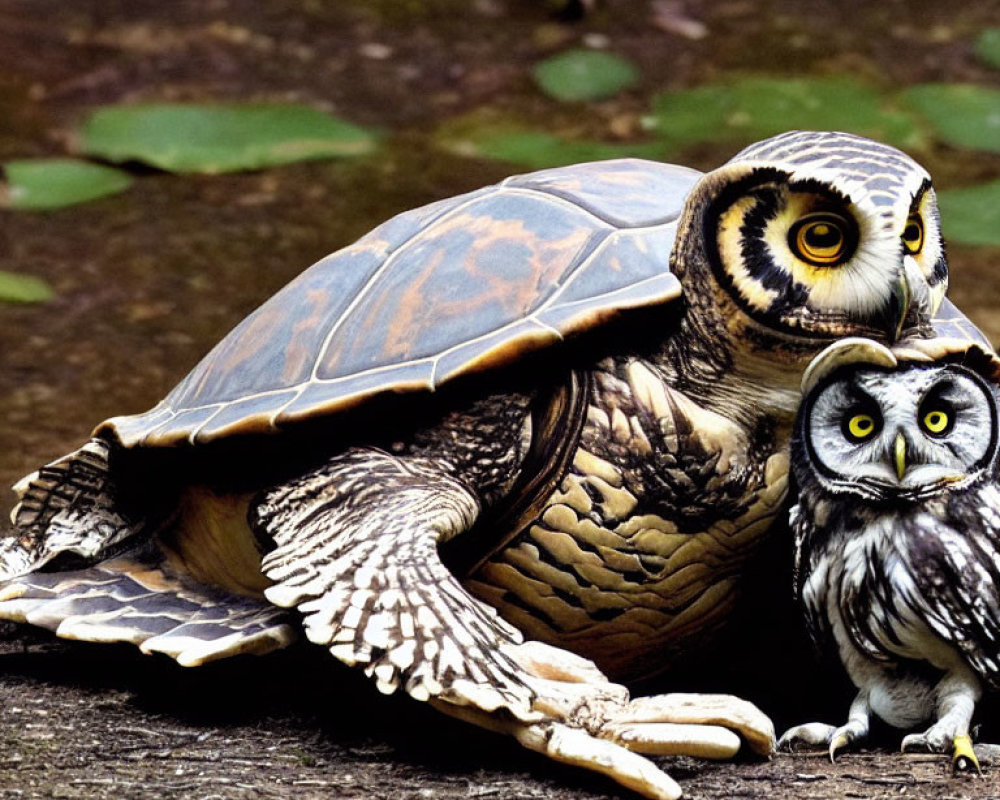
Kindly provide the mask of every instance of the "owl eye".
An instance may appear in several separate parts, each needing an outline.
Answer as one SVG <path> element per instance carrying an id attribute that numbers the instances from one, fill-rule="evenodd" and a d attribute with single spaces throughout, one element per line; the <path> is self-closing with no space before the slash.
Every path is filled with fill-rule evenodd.
<path id="1" fill-rule="evenodd" d="M 946 411 L 940 410 L 933 410 L 924 414 L 921 422 L 926 432 L 932 435 L 939 436 L 947 434 L 951 428 L 953 421 L 952 417 Z"/>
<path id="2" fill-rule="evenodd" d="M 906 252 L 911 255 L 916 255 L 921 251 L 924 240 L 924 227 L 921 215 L 914 213 L 909 216 L 901 238 Z"/>
<path id="3" fill-rule="evenodd" d="M 825 267 L 837 266 L 850 258 L 857 243 L 856 229 L 844 216 L 831 212 L 814 212 L 801 217 L 789 230 L 789 245 L 795 255 L 802 260 L 814 266 Z"/>
<path id="4" fill-rule="evenodd" d="M 878 430 L 878 422 L 874 416 L 870 414 L 861 412 L 853 414 L 846 419 L 844 426 L 844 434 L 851 442 L 861 442 L 870 438 Z"/>

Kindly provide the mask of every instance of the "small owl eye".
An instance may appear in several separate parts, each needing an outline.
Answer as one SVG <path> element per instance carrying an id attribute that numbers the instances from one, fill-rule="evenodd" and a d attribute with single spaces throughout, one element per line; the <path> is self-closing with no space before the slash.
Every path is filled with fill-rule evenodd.
<path id="1" fill-rule="evenodd" d="M 860 413 L 852 416 L 848 419 L 846 427 L 846 433 L 849 439 L 859 442 L 868 439 L 875 432 L 877 427 L 875 418 L 869 414 L 864 413 Z"/>
<path id="2" fill-rule="evenodd" d="M 934 410 L 925 414 L 922 420 L 923 426 L 927 432 L 933 435 L 943 435 L 950 429 L 952 420 L 948 413 L 941 410 Z"/>
<path id="3" fill-rule="evenodd" d="M 901 237 L 906 252 L 911 255 L 916 255 L 921 251 L 924 239 L 924 227 L 922 219 L 919 214 L 915 213 L 910 215 Z"/>
<path id="4" fill-rule="evenodd" d="M 814 266 L 827 267 L 837 266 L 845 261 L 852 255 L 856 241 L 855 229 L 844 216 L 830 212 L 815 212 L 802 217 L 789 229 L 789 245 L 797 257 Z"/>

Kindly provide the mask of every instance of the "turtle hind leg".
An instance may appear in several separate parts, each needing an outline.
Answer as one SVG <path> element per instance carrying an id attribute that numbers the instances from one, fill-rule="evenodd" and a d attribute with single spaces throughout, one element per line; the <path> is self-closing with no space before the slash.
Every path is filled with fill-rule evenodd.
<path id="1" fill-rule="evenodd" d="M 217 659 L 244 653 L 264 653 L 290 644 L 298 637 L 285 612 L 258 598 L 240 595 L 202 583 L 172 565 L 168 555 L 155 538 L 119 556 L 84 569 L 31 573 L 0 584 L 0 618 L 45 627 L 63 638 L 95 642 L 128 642 L 139 646 L 144 653 L 164 653 L 185 666 L 193 666 Z"/>
<path id="2" fill-rule="evenodd" d="M 495 610 L 472 598 L 441 562 L 436 545 L 470 528 L 480 509 L 474 494 L 430 458 L 400 459 L 378 450 L 353 449 L 339 455 L 321 469 L 263 493 L 250 512 L 251 525 L 274 541 L 276 548 L 263 557 L 262 569 L 273 584 L 264 594 L 277 605 L 301 610 L 307 637 L 347 664 L 362 666 L 385 694 L 401 687 L 418 699 L 449 695 L 457 690 L 474 693 L 481 707 L 493 709 L 503 706 L 528 712 L 533 694 L 520 678 L 521 668 L 504 654 L 502 645 L 520 642 L 521 634 L 498 616 Z"/>
<path id="3" fill-rule="evenodd" d="M 76 451 L 44 467 L 20 481 L 14 488 L 20 498 L 11 515 L 14 528 L 11 536 L 0 539 L 0 579 L 7 579 L 41 568 L 58 557 L 67 562 L 91 563 L 109 555 L 125 541 L 150 529 L 149 519 L 159 526 L 163 521 L 156 514 L 132 520 L 118 507 L 117 488 L 111 468 L 112 445 L 101 438 L 93 438 Z"/>

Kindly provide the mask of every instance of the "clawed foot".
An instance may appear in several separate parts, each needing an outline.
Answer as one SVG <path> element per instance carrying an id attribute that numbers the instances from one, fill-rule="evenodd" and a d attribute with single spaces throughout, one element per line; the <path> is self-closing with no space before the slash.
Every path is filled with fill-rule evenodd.
<path id="1" fill-rule="evenodd" d="M 855 721 L 851 721 L 839 727 L 821 723 L 808 723 L 792 727 L 785 732 L 778 741 L 778 748 L 791 752 L 799 744 L 815 747 L 826 747 L 831 761 L 834 761 L 838 753 L 865 739 L 868 732 L 867 726 Z"/>
<path id="2" fill-rule="evenodd" d="M 981 768 L 977 757 L 973 749 L 971 738 L 966 734 L 954 734 L 947 726 L 935 725 L 922 734 L 911 734 L 904 737 L 901 747 L 902 752 L 915 752 L 946 753 L 950 751 L 952 755 L 952 766 L 954 772 L 975 772 L 981 775 Z"/>
<path id="3" fill-rule="evenodd" d="M 526 672 L 526 681 L 536 695 L 530 714 L 511 709 L 487 710 L 476 699 L 474 690 L 463 697 L 461 686 L 446 699 L 436 698 L 430 701 L 442 711 L 493 730 L 513 735 L 524 746 L 555 759 L 599 772 L 647 797 L 668 800 L 680 797 L 680 787 L 651 761 L 639 754 L 674 755 L 682 754 L 707 758 L 730 758 L 740 749 L 741 739 L 755 752 L 769 756 L 774 750 L 773 723 L 751 703 L 727 695 L 672 694 L 630 699 L 625 687 L 610 682 L 592 662 L 556 648 L 533 641 L 517 645 L 504 645 L 505 652 Z"/>

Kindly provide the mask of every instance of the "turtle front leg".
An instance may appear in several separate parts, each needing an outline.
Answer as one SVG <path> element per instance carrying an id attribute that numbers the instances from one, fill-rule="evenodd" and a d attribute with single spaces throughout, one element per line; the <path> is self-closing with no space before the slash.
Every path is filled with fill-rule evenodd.
<path id="1" fill-rule="evenodd" d="M 733 758 L 744 739 L 753 751 L 766 756 L 774 751 L 774 729 L 770 719 L 750 703 L 729 695 L 707 695 L 678 693 L 630 699 L 627 688 L 608 680 L 591 661 L 534 640 L 503 648 L 525 671 L 524 681 L 535 691 L 531 716 L 516 717 L 482 712 L 473 698 L 437 698 L 430 701 L 437 709 L 485 728 L 513 735 L 522 745 L 557 760 L 594 770 L 650 798 L 677 798 L 682 793 L 676 783 L 640 753 L 651 755 L 684 755 L 713 759 Z"/>
<path id="2" fill-rule="evenodd" d="M 740 746 L 739 730 L 754 750 L 769 754 L 774 740 L 771 722 L 750 704 L 730 698 L 671 695 L 630 700 L 626 688 L 611 682 L 589 660 L 538 642 L 524 642 L 521 633 L 498 616 L 495 609 L 470 596 L 439 558 L 437 545 L 470 529 L 481 508 L 474 494 L 433 459 L 396 457 L 379 450 L 357 448 L 341 453 L 320 469 L 262 493 L 251 507 L 251 525 L 277 545 L 263 560 L 263 572 L 275 583 L 265 593 L 275 605 L 300 609 L 307 637 L 347 664 L 361 666 L 385 694 L 401 688 L 418 700 L 429 700 L 440 710 L 492 730 L 513 735 L 523 745 L 558 760 L 597 771 L 651 798 L 677 798 L 681 789 L 641 753 L 678 753 L 729 758 Z"/>

